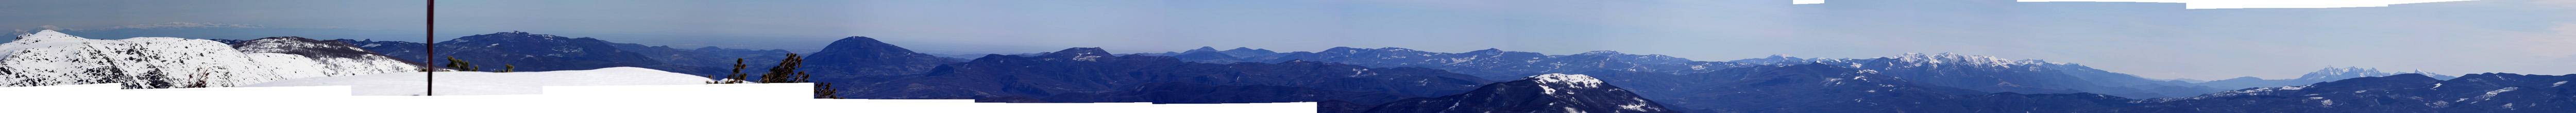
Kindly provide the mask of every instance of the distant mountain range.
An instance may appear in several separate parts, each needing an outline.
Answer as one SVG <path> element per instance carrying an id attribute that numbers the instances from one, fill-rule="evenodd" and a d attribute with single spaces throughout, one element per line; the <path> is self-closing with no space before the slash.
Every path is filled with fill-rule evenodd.
<path id="1" fill-rule="evenodd" d="M 2006 59 L 1989 56 L 1911 53 L 1888 57 L 1850 59 L 1800 58 L 1783 55 L 1726 61 L 1697 61 L 1661 55 L 1636 55 L 1604 50 L 1562 56 L 1488 49 L 1459 53 L 1426 52 L 1400 48 L 1370 49 L 1339 47 L 1317 52 L 1278 52 L 1265 49 L 1204 47 L 1180 52 L 1112 54 L 1101 48 L 1071 48 L 1053 52 L 1017 54 L 924 54 L 866 37 L 845 37 L 810 55 L 800 70 L 816 75 L 814 82 L 832 83 L 839 97 L 858 99 L 975 99 L 979 102 L 1117 102 L 1200 103 L 1318 102 L 1319 112 L 1847 112 L 2273 112 L 2318 111 L 2384 112 L 2340 107 L 2420 105 L 2391 112 L 2470 111 L 2513 112 L 2562 110 L 2564 94 L 2508 93 L 2518 91 L 2541 92 L 2564 82 L 2564 76 L 2495 74 L 2476 74 L 2447 81 L 2428 76 L 2414 82 L 2381 80 L 2425 75 L 2388 73 L 2359 68 L 2331 68 L 2290 80 L 2224 80 L 2201 82 L 2149 79 L 2070 63 Z M 754 70 L 773 65 L 783 50 L 747 50 L 712 47 L 685 49 L 513 32 L 463 37 L 440 45 L 482 45 L 487 48 L 456 47 L 461 51 L 536 58 L 575 59 L 571 65 L 537 65 L 558 67 L 639 65 L 664 70 L 729 70 L 728 58 L 743 58 Z M 2282 93 L 2286 91 L 2322 91 L 2323 87 L 2398 88 L 2366 91 L 2332 91 L 2372 94 L 2357 95 L 2328 92 Z M 2405 85 L 2436 80 L 2454 87 Z M 539 45 L 545 49 L 501 47 L 514 44 Z M 2317 99 L 2359 98 L 2334 104 Z M 2471 99 L 2508 98 L 2517 100 L 2465 101 Z M 2335 81 L 2309 85 L 2301 81 Z M 2451 106 L 2498 106 L 2491 108 L 2472 108 Z M 497 63 L 519 59 L 489 59 Z M 504 43 L 470 41 L 511 40 Z M 2423 101 L 2453 98 L 2450 102 Z M 2459 84 L 2510 84 L 2473 86 Z M 622 62 L 585 64 L 580 62 Z"/>
<path id="2" fill-rule="evenodd" d="M 2529 75 L 2505 73 L 2482 73 L 2465 75 L 2455 79 L 2441 80 L 2421 74 L 2404 74 L 2346 79 L 2307 85 L 2275 87 L 2250 88 L 2183 98 L 2161 98 L 2140 101 L 2147 104 L 2137 107 L 2102 110 L 2098 112 L 2150 112 L 2155 113 L 2178 112 L 2331 112 L 2354 113 L 2414 113 L 2437 112 L 2477 112 L 2484 113 L 2507 112 L 2555 112 L 2576 111 L 2576 96 L 2576 86 L 2565 86 L 2569 81 L 2576 81 L 2576 74 L 2562 75 Z"/>
<path id="3" fill-rule="evenodd" d="M 761 51 L 743 50 L 713 49 L 705 51 L 671 49 L 666 47 L 647 47 L 634 44 L 616 43 L 588 37 L 575 38 L 551 35 L 512 31 L 461 37 L 435 43 L 437 56 L 428 62 L 441 65 L 449 63 L 446 59 L 451 58 L 466 61 L 488 71 L 509 68 L 514 71 L 536 71 L 579 70 L 615 67 L 637 67 L 704 76 L 714 76 L 732 73 L 730 59 L 724 59 L 723 56 L 742 56 L 759 57 L 759 55 L 744 55 L 722 54 L 729 52 L 742 52 L 757 53 Z M 774 63 L 779 59 L 745 59 L 745 62 L 763 61 Z M 774 66 L 777 64 L 746 64 L 752 66 Z M 720 66 L 711 66 L 712 62 L 722 62 Z M 654 53 L 654 56 L 646 56 L 647 52 Z M 665 62 L 666 60 L 687 62 Z"/>
<path id="4" fill-rule="evenodd" d="M 1546 74 L 1532 76 L 1522 79 L 1484 85 L 1476 90 L 1460 94 L 1430 98 L 1418 98 L 1401 100 L 1370 108 L 1366 113 L 1474 113 L 1495 112 L 1518 113 L 1681 113 L 1671 110 L 1657 102 L 1641 97 L 1626 90 L 1585 75 Z"/>
<path id="5" fill-rule="evenodd" d="M 1490 49 L 1458 53 L 1425 52 L 1401 48 L 1362 49 L 1358 48 L 1338 47 L 1319 52 L 1268 53 L 1264 50 L 1238 48 L 1232 50 L 1218 51 L 1209 46 L 1182 52 L 1152 53 L 1137 53 L 1141 55 L 1169 55 L 1187 61 L 1211 63 L 1223 63 L 1252 61 L 1271 62 L 1291 60 L 1308 60 L 1380 67 L 1421 67 L 1447 70 L 1491 79 L 1506 78 L 1522 75 L 1549 73 L 1598 74 L 1589 72 L 1614 73 L 1618 71 L 1652 72 L 1678 75 L 1713 71 L 1719 69 L 1765 65 L 1784 65 L 1810 63 L 1827 63 L 1888 72 L 1892 76 L 1917 79 L 1924 82 L 1988 92 L 2053 93 L 2089 92 L 2140 98 L 2167 97 L 2179 97 L 2219 91 L 2224 88 L 2205 87 L 2182 81 L 2161 81 L 2125 74 L 2108 72 L 2070 63 L 2061 63 L 2032 60 L 2010 60 L 1988 56 L 1912 53 L 1890 57 L 1859 59 L 1806 59 L 1777 55 L 1766 58 L 1744 59 L 1725 62 L 1699 61 L 1661 55 L 1644 55 L 1626 54 L 1613 51 L 1598 51 L 1568 55 L 1548 55 L 1531 52 L 1519 52 Z M 1248 56 L 1235 56 L 1226 52 L 1238 52 Z"/>
<path id="6" fill-rule="evenodd" d="M 1170 57 L 1129 55 L 1125 56 L 1113 56 L 1097 48 L 1072 48 L 1037 56 L 1015 56 L 993 55 L 962 63 L 942 65 L 926 73 L 914 75 L 902 75 L 879 79 L 864 79 L 817 81 L 838 84 L 852 84 L 842 92 L 871 92 L 867 93 L 843 93 L 842 97 L 869 99 L 963 99 L 1011 96 L 1044 97 L 1067 93 L 1120 91 L 1151 83 L 1179 82 L 1214 85 L 1257 85 L 1303 87 L 1328 90 L 1396 93 L 1408 96 L 1443 95 L 1463 92 L 1487 81 L 1469 76 L 1422 68 L 1369 68 L 1360 66 L 1300 61 L 1273 64 L 1259 63 L 1214 64 L 1183 62 Z"/>
<path id="7" fill-rule="evenodd" d="M 2373 77 L 2388 76 L 2398 74 L 2425 74 L 2437 80 L 2446 80 L 2458 77 L 2418 71 L 2400 73 L 2382 72 L 2375 68 L 2369 68 L 2349 67 L 2337 68 L 2329 67 L 2303 75 L 2299 78 L 2292 79 L 2272 80 L 2249 77 L 2243 77 L 2197 83 L 2206 86 L 2236 88 L 2269 87 L 2273 87 L 2303 85 L 2324 82 L 2364 77 Z"/>

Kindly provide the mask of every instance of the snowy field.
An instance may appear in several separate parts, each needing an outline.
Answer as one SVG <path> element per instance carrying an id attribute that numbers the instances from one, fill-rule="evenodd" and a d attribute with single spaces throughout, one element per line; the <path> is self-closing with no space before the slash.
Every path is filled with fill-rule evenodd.
<path id="1" fill-rule="evenodd" d="M 674 85 L 705 84 L 706 78 L 692 75 L 668 72 L 650 69 L 630 67 L 614 67 L 598 69 L 532 72 L 509 72 L 505 73 L 456 71 L 436 73 L 435 95 L 509 95 L 542 94 L 541 86 L 588 86 L 611 85 Z M 424 72 L 409 72 L 347 76 L 323 77 L 285 80 L 254 84 L 240 87 L 330 86 L 351 86 L 351 95 L 372 96 L 407 96 L 428 94 L 424 87 L 427 78 Z"/>

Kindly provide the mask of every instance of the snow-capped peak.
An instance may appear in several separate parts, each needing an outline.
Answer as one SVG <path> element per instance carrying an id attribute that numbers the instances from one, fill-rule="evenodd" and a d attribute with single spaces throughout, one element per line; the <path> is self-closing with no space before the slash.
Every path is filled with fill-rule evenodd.
<path id="1" fill-rule="evenodd" d="M 1621 53 L 1616 51 L 1602 50 L 1600 51 L 1591 51 L 1581 54 L 1623 54 Z"/>
<path id="2" fill-rule="evenodd" d="M 4 44 L 0 44 L 0 59 L 7 59 L 12 55 L 16 53 L 20 53 L 21 50 L 33 48 L 43 48 L 57 46 L 80 44 L 90 42 L 118 42 L 111 40 L 105 40 L 89 39 L 57 32 L 53 30 L 42 30 L 35 33 L 25 34 L 18 35 L 15 41 Z"/>
<path id="3" fill-rule="evenodd" d="M 2049 62 L 2038 60 L 2012 60 L 1990 56 L 1972 55 L 1964 55 L 1948 53 L 1927 54 L 1919 53 L 1907 53 L 1902 55 L 1891 57 L 1881 57 L 1897 60 L 1895 61 L 1910 64 L 1916 66 L 1921 66 L 1939 64 L 1967 64 L 1981 66 L 2008 67 L 2015 65 L 2026 64 L 2051 64 Z"/>
<path id="4" fill-rule="evenodd" d="M 1542 84 L 1563 85 L 1579 88 L 1594 88 L 1599 86 L 1603 82 L 1587 75 L 1554 73 L 1552 74 L 1546 74 L 1526 77 L 1525 79 L 1534 81 Z"/>
<path id="5" fill-rule="evenodd" d="M 2348 67 L 2339 68 L 2335 67 L 2327 67 L 2323 69 L 2303 75 L 2297 80 L 2325 81 L 2338 80 L 2348 78 L 2370 77 L 2385 76 L 2397 74 L 2398 73 L 2391 73 L 2379 71 L 2375 68 Z"/>
<path id="6" fill-rule="evenodd" d="M 86 39 L 80 37 L 68 35 L 63 33 L 57 32 L 53 30 L 41 30 L 35 33 L 25 34 L 19 35 L 17 39 L 22 41 L 26 40 L 49 39 Z"/>

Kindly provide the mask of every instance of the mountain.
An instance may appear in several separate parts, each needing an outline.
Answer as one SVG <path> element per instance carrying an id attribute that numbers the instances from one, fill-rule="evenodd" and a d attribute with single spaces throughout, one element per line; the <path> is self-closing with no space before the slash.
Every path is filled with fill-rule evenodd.
<path id="1" fill-rule="evenodd" d="M 1756 65 L 1743 63 L 1689 61 L 1682 59 L 1659 55 L 1639 55 L 1623 54 L 1612 51 L 1596 51 L 1585 54 L 1563 55 L 1548 55 L 1531 52 L 1504 51 L 1497 49 L 1489 49 L 1458 53 L 1444 53 L 1420 51 L 1393 47 L 1373 49 L 1338 47 L 1318 52 L 1292 52 L 1266 56 L 1252 56 L 1245 60 L 1258 60 L 1264 62 L 1273 62 L 1297 60 L 1329 62 L 1377 67 L 1421 67 L 1447 70 L 1458 73 L 1474 75 L 1490 80 L 1508 80 L 1526 75 L 1552 73 L 1565 73 L 1604 70 L 1615 70 L 1682 74 L 1704 72 L 1716 69 Z"/>
<path id="2" fill-rule="evenodd" d="M 2130 99 L 2113 96 L 2088 93 L 2059 94 L 1981 93 L 1972 90 L 1939 86 L 1898 77 L 1883 75 L 1881 71 L 1850 68 L 1831 64 L 1813 63 L 1809 64 L 1762 66 L 1726 69 L 1713 72 L 1674 77 L 1683 81 L 1696 81 L 1705 82 L 1680 86 L 1681 90 L 1638 90 L 1642 95 L 1678 108 L 1701 112 L 1790 113 L 1819 112 L 2062 112 L 2130 106 Z"/>
<path id="3" fill-rule="evenodd" d="M 2564 75 L 2529 75 L 2505 73 L 2467 74 L 2456 79 L 2440 80 L 2421 74 L 2400 74 L 2396 75 L 2354 78 L 2296 86 L 2249 88 L 2186 98 L 2162 98 L 2139 101 L 2148 104 L 2138 107 L 2098 110 L 2093 112 L 2331 112 L 2354 113 L 2403 113 L 2458 112 L 2494 113 L 2509 112 L 2560 112 L 2576 110 L 2576 97 L 2576 86 L 2564 86 L 2571 81 L 2576 81 L 2576 74 Z"/>
<path id="4" fill-rule="evenodd" d="M 2112 72 L 2072 63 L 2043 63 L 2038 66 L 2059 71 L 2068 75 L 2106 88 L 2076 89 L 2082 91 L 2101 93 L 2126 93 L 2124 94 L 2116 94 L 2124 97 L 2143 98 L 2178 97 L 2222 91 L 2227 88 L 2214 87 L 2199 85 L 2189 79 L 2171 80 L 2157 80 L 2129 74 Z"/>
<path id="5" fill-rule="evenodd" d="M 288 37 L 270 37 L 244 41 L 231 45 L 237 50 L 244 53 L 274 53 L 298 55 L 319 63 L 321 68 L 326 69 L 321 72 L 330 76 L 345 76 L 367 74 L 405 72 L 414 72 L 422 68 L 428 68 L 432 66 L 415 61 L 396 58 L 364 49 L 350 43 L 334 40 L 316 40 L 292 36 Z"/>
<path id="6" fill-rule="evenodd" d="M 895 76 L 881 79 L 822 80 L 816 82 L 845 84 L 841 92 L 868 92 L 864 93 L 842 93 L 838 96 L 860 99 L 966 99 L 1010 96 L 1047 97 L 1059 94 L 1112 92 L 1130 90 L 1146 84 L 1176 82 L 1224 86 L 1273 86 L 1302 87 L 1311 89 L 1362 92 L 1383 92 L 1412 96 L 1457 94 L 1488 82 L 1471 76 L 1424 68 L 1376 68 L 1320 62 L 1294 61 L 1275 63 L 1244 63 L 1216 64 L 1185 62 L 1171 57 L 1134 55 L 1116 56 L 1098 48 L 1072 48 L 1035 56 L 988 55 L 969 62 L 941 65 L 927 73 Z M 1234 100 L 1229 102 L 1268 101 L 1264 100 Z"/>
<path id="7" fill-rule="evenodd" d="M 588 37 L 576 38 L 512 31 L 461 37 L 435 43 L 437 55 L 442 55 L 428 62 L 435 64 L 447 64 L 450 57 L 469 62 L 487 70 L 500 70 L 505 66 L 516 67 L 515 71 L 542 71 L 594 69 L 612 67 L 640 67 L 688 73 L 692 70 L 706 70 L 704 69 L 674 69 L 687 67 L 675 67 L 635 52 L 627 51 L 615 47 L 608 42 Z"/>
<path id="8" fill-rule="evenodd" d="M 1497 112 L 1516 113 L 1539 112 L 1562 113 L 1680 113 L 1677 111 L 1671 110 L 1656 102 L 1631 93 L 1617 86 L 1605 84 L 1601 81 L 1585 75 L 1547 74 L 1527 77 L 1519 80 L 1488 84 L 1465 93 L 1432 98 L 1418 98 L 1401 100 L 1372 108 L 1365 112 L 1374 113 L 1474 113 Z"/>
<path id="9" fill-rule="evenodd" d="M 1161 104 L 1180 103 L 1195 103 L 1199 104 L 1214 103 L 1267 103 L 1290 102 L 1313 102 L 1343 100 L 1347 102 L 1362 103 L 1384 103 L 1400 99 L 1413 98 L 1418 97 L 1405 94 L 1378 92 L 1367 92 L 1328 90 L 1299 87 L 1259 85 L 1214 85 L 1180 82 L 1166 82 L 1164 83 L 1151 83 L 1142 85 L 1122 91 L 1098 93 L 1073 93 L 1057 94 L 1038 99 L 1044 102 L 1103 103 L 1128 102 L 1149 102 Z"/>
<path id="10" fill-rule="evenodd" d="M 791 52 L 780 49 L 765 50 L 731 49 L 710 46 L 692 49 L 680 49 L 667 46 L 648 46 L 640 44 L 626 43 L 608 43 L 618 49 L 637 53 L 654 60 L 670 64 L 674 67 L 698 67 L 693 69 L 714 69 L 712 70 L 691 70 L 679 72 L 697 75 L 717 75 L 732 74 L 731 66 L 737 64 L 736 59 L 740 59 L 745 66 L 743 73 L 766 73 L 768 67 L 774 67 L 780 60 L 785 58 L 784 54 L 791 54 Z"/>
<path id="11" fill-rule="evenodd" d="M 1582 54 L 1570 55 L 1571 56 L 1598 56 L 1607 57 L 1615 60 L 1643 64 L 1673 64 L 1695 62 L 1688 59 L 1656 54 L 1640 55 L 1630 54 L 1626 54 L 1615 51 L 1591 51 Z"/>
<path id="12" fill-rule="evenodd" d="M 1243 47 L 1237 47 L 1239 48 L 1230 49 L 1217 52 L 1225 54 L 1229 56 L 1236 56 L 1244 58 L 1252 58 L 1249 56 L 1265 56 L 1274 55 L 1280 53 L 1265 49 L 1254 49 Z"/>
<path id="13" fill-rule="evenodd" d="M 0 68 L 0 86 L 31 86 L 106 83 L 121 83 L 127 89 L 158 88 L 228 87 L 287 79 L 379 73 L 414 72 L 417 67 L 404 62 L 350 47 L 346 44 L 297 38 L 271 38 L 246 42 L 238 47 L 209 40 L 162 37 L 143 37 L 114 40 L 88 39 L 48 30 L 16 36 L 14 41 L 0 45 Z"/>
<path id="14" fill-rule="evenodd" d="M 1945 53 L 1932 54 L 1916 53 L 1909 53 L 1896 56 L 1861 59 L 1808 59 L 1800 62 L 1822 63 L 1847 66 L 1858 69 L 1875 70 L 1889 76 L 1908 79 L 1940 86 L 1963 88 L 1987 92 L 2046 93 L 2067 93 L 2086 92 L 2139 98 L 2176 97 L 2220 91 L 2222 89 L 2201 87 L 2177 81 L 2161 81 L 2125 74 L 2108 72 L 2070 63 L 2050 62 L 2039 60 L 2012 60 L 1990 56 L 1964 55 Z"/>
<path id="15" fill-rule="evenodd" d="M 328 41 L 335 41 L 352 45 L 365 50 L 393 58 L 416 62 L 425 61 L 429 58 L 427 53 L 428 45 L 423 43 L 415 42 L 393 41 L 375 41 L 371 39 L 358 40 L 352 39 L 333 39 Z M 205 39 L 223 43 L 229 45 L 237 45 L 248 40 L 222 39 Z"/>
<path id="16" fill-rule="evenodd" d="M 2201 85 L 2224 88 L 2242 88 L 2273 87 L 2303 85 L 2354 78 L 2388 76 L 2402 73 L 2383 72 L 2373 68 L 2345 67 L 2340 68 L 2328 67 L 2323 69 L 2302 75 L 2301 78 L 2277 80 L 2272 80 L 2249 77 L 2243 77 L 2198 83 L 2197 84 Z M 2433 74 L 2419 71 L 2415 71 L 2411 73 L 2426 74 L 2438 80 L 2443 80 L 2457 77 L 2445 75 Z"/>
<path id="17" fill-rule="evenodd" d="M 1803 59 L 1786 55 L 1775 55 L 1777 54 L 1763 58 L 1759 58 L 1743 59 L 1727 61 L 1726 62 L 1750 63 L 1757 64 L 1790 64 L 1805 63 L 1810 60 L 1823 60 L 1821 59 Z"/>
<path id="18" fill-rule="evenodd" d="M 427 50 L 429 48 L 428 44 L 417 42 L 390 41 L 358 40 L 344 39 L 334 39 L 333 41 L 345 42 L 363 49 L 378 53 L 390 57 L 409 61 L 422 62 L 428 61 L 430 58 Z"/>
<path id="19" fill-rule="evenodd" d="M 851 79 L 855 77 L 872 77 L 916 74 L 933 71 L 933 69 L 943 64 L 948 64 L 960 62 L 945 58 L 919 53 L 894 45 L 881 42 L 873 38 L 865 37 L 847 37 L 835 41 L 819 51 L 809 55 L 798 70 L 807 72 L 821 79 Z"/>
<path id="20" fill-rule="evenodd" d="M 1221 64 L 1226 63 L 1247 62 L 1236 56 L 1231 56 L 1231 55 L 1215 51 L 1212 49 L 1202 47 L 1202 50 L 1194 50 L 1187 52 L 1178 53 L 1178 55 L 1172 55 L 1170 56 L 1185 61 L 1207 63 L 1216 63 Z"/>
<path id="21" fill-rule="evenodd" d="M 1713 71 L 1719 69 L 1764 65 L 1791 65 L 1817 62 L 1850 66 L 1856 68 L 1886 71 L 1887 75 L 1946 86 L 1971 89 L 1988 92 L 2047 93 L 2064 93 L 2087 92 L 2142 98 L 2187 96 L 2225 90 L 2220 88 L 2204 87 L 2186 82 L 2154 80 L 2127 74 L 2109 72 L 2070 63 L 2060 63 L 2035 60 L 2010 60 L 1988 56 L 1962 55 L 1945 53 L 1935 54 L 1910 53 L 1897 56 L 1862 59 L 1803 59 L 1784 55 L 1724 62 L 1693 61 L 1661 55 L 1644 55 L 1626 54 L 1613 51 L 1598 51 L 1569 55 L 1548 55 L 1530 52 L 1518 52 L 1489 49 L 1458 53 L 1427 52 L 1393 47 L 1373 49 L 1338 47 L 1316 52 L 1293 52 L 1267 56 L 1253 56 L 1243 60 L 1260 60 L 1266 62 L 1297 60 L 1330 62 L 1377 67 L 1419 67 L 1439 69 L 1496 80 L 1522 75 L 1547 73 L 1594 74 L 1584 72 L 1606 72 L 1625 71 L 1666 73 L 1678 75 Z"/>

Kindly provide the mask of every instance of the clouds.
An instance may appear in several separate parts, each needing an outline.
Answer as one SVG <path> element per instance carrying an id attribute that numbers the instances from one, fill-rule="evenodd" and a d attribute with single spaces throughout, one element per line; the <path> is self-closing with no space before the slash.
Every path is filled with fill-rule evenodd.
<path id="1" fill-rule="evenodd" d="M 2576 23 L 2561 23 L 2551 29 L 2547 32 L 2531 35 L 2521 36 L 2523 39 L 2517 40 L 2521 46 L 2531 54 L 2553 58 L 2567 58 L 2576 55 Z"/>

